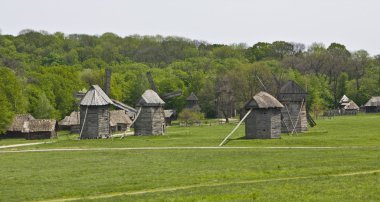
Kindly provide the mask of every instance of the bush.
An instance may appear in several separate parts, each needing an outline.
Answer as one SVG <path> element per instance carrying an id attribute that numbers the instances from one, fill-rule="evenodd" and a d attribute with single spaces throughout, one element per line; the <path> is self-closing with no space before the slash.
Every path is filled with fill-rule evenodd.
<path id="1" fill-rule="evenodd" d="M 198 122 L 203 119 L 204 119 L 204 114 L 200 112 L 195 111 L 188 109 L 184 109 L 179 113 L 178 118 L 181 121 L 183 121 L 187 124 L 185 125 L 190 124 Z"/>

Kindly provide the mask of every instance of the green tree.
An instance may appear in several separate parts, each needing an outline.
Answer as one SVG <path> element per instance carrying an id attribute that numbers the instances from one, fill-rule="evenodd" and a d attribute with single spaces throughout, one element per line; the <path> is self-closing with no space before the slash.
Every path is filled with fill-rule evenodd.
<path id="1" fill-rule="evenodd" d="M 1 90 L 0 92 L 0 115 L 1 113 L 0 120 L 0 134 L 4 133 L 7 129 L 11 123 L 14 115 L 14 113 L 12 110 L 11 104 L 7 101 L 7 97 L 5 95 Z"/>

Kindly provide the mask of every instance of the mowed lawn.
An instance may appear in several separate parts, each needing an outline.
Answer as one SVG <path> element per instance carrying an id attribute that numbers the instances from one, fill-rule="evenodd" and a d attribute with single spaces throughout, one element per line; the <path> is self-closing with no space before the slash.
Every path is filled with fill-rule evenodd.
<path id="1" fill-rule="evenodd" d="M 194 127 L 169 127 L 167 135 L 159 137 L 131 137 L 102 140 L 76 140 L 76 136 L 61 136 L 55 143 L 9 149 L 0 149 L 0 201 L 44 201 L 70 199 L 82 201 L 92 200 L 97 201 L 380 201 L 380 114 L 340 117 L 316 121 L 319 125 L 306 133 L 291 136 L 284 134 L 280 140 L 244 140 L 244 124 L 224 147 L 246 147 L 248 148 L 202 149 L 191 148 L 183 149 L 177 148 L 126 150 L 107 150 L 106 148 L 165 147 L 176 147 L 217 146 L 232 129 L 234 125 L 225 125 Z M 14 151 L 56 148 L 105 148 L 104 150 L 72 151 L 18 152 Z M 0 140 L 0 145 L 6 145 L 7 140 Z M 17 143 L 28 142 L 17 139 Z M 315 148 L 298 148 L 300 147 L 317 147 Z"/>

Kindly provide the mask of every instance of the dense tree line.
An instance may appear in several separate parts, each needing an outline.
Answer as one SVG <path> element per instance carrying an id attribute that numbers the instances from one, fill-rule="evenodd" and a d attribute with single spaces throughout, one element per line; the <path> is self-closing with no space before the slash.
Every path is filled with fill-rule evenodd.
<path id="1" fill-rule="evenodd" d="M 78 108 L 73 96 L 75 92 L 86 90 L 92 84 L 103 85 L 104 68 L 108 67 L 112 68 L 111 97 L 133 106 L 144 90 L 150 87 L 145 75 L 147 71 L 151 72 L 160 94 L 178 90 L 182 91 L 183 95 L 174 99 L 168 100 L 167 107 L 180 110 L 184 107 L 186 96 L 193 92 L 198 95 L 203 112 L 210 118 L 216 115 L 215 102 L 226 92 L 231 99 L 223 99 L 231 102 L 238 110 L 253 95 L 259 91 L 264 90 L 276 95 L 281 85 L 287 80 L 292 79 L 304 87 L 309 93 L 308 108 L 312 111 L 319 111 L 336 107 L 341 96 L 346 94 L 361 106 L 373 95 L 380 95 L 380 56 L 371 57 L 365 50 L 350 52 L 341 44 L 333 43 L 326 47 L 322 44 L 314 44 L 307 48 L 302 44 L 277 41 L 270 43 L 260 42 L 250 47 L 244 44 L 227 45 L 215 44 L 177 37 L 145 36 L 136 35 L 121 37 L 109 32 L 100 36 L 77 34 L 66 35 L 59 32 L 52 34 L 41 31 L 23 30 L 17 36 L 7 35 L 0 35 L 0 113 L 0 131 L 4 130 L 16 113 L 30 113 L 37 118 L 61 118 Z"/>

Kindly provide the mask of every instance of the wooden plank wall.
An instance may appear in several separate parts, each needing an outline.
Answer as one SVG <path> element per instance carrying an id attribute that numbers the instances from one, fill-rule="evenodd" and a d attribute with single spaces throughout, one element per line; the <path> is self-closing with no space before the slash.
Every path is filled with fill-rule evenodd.
<path id="1" fill-rule="evenodd" d="M 280 109 L 254 109 L 250 115 L 246 118 L 245 123 L 245 130 L 246 138 L 261 139 L 280 138 L 281 130 L 281 113 Z"/>
<path id="2" fill-rule="evenodd" d="M 142 107 L 140 114 L 136 121 L 134 125 L 135 131 L 135 135 L 160 135 L 164 134 L 165 126 L 165 122 L 164 111 L 162 107 Z"/>

